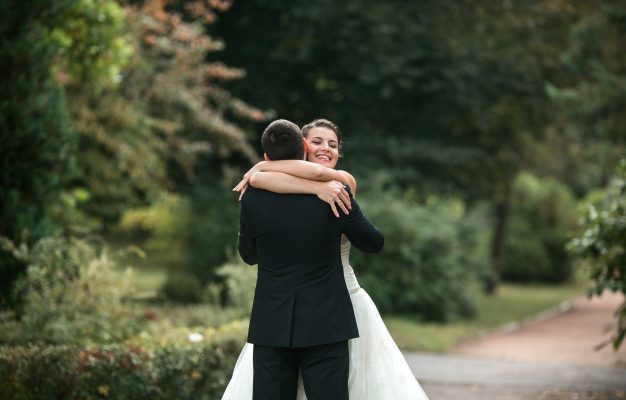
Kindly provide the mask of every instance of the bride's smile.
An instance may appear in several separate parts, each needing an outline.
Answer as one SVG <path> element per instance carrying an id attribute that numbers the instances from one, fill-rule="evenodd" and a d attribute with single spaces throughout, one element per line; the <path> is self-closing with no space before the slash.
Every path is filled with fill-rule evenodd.
<path id="1" fill-rule="evenodd" d="M 325 127 L 315 127 L 308 132 L 307 139 L 309 150 L 307 157 L 308 161 L 320 164 L 333 169 L 336 165 L 339 157 L 339 145 L 336 133 Z"/>

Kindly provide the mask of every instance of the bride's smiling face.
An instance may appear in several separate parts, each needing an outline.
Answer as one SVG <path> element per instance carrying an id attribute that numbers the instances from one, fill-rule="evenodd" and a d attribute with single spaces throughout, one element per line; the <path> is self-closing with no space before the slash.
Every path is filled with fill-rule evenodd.
<path id="1" fill-rule="evenodd" d="M 308 133 L 306 139 L 309 146 L 307 154 L 307 160 L 331 168 L 335 167 L 339 158 L 339 142 L 337 136 L 333 130 L 323 127 L 313 127 Z"/>

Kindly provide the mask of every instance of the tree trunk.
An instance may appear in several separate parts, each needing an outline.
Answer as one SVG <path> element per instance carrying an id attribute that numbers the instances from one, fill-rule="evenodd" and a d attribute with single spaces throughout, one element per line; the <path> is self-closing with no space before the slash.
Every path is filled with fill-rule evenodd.
<path id="1" fill-rule="evenodd" d="M 511 207 L 512 179 L 508 179 L 505 183 L 503 192 L 499 198 L 495 206 L 495 219 L 493 229 L 493 235 L 491 241 L 491 272 L 485 283 L 485 292 L 494 295 L 500 282 L 502 266 L 505 250 L 507 231 Z"/>

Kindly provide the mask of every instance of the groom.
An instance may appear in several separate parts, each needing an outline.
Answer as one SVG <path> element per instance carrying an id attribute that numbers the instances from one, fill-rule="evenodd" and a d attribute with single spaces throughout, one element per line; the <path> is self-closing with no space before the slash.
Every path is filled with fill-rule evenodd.
<path id="1" fill-rule="evenodd" d="M 354 246 L 365 252 L 377 252 L 383 247 L 383 236 L 365 217 L 353 198 L 350 214 L 336 218 L 328 206 L 314 195 L 290 194 L 278 194 L 251 187 L 243 195 L 240 213 L 239 252 L 243 260 L 250 265 L 258 264 L 258 276 L 247 341 L 254 344 L 253 361 L 254 368 L 253 400 L 296 400 L 298 373 L 301 369 L 306 395 L 309 400 L 348 400 L 348 378 L 349 366 L 348 339 L 359 337 L 354 313 L 343 275 L 340 253 L 340 239 L 343 232 Z M 305 142 L 298 126 L 288 120 L 276 120 L 267 127 L 262 136 L 262 144 L 267 160 L 291 159 L 303 161 L 305 154 Z"/>

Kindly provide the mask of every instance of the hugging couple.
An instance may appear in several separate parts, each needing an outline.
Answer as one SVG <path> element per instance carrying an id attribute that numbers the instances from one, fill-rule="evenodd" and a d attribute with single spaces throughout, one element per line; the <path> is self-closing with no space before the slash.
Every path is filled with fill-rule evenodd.
<path id="1" fill-rule="evenodd" d="M 349 263 L 349 255 L 351 244 L 363 252 L 374 253 L 383 248 L 383 236 L 364 215 L 355 199 L 356 182 L 350 173 L 334 169 L 341 155 L 342 136 L 338 126 L 325 119 L 314 120 L 300 129 L 295 123 L 281 119 L 269 124 L 261 138 L 265 160 L 255 165 L 234 189 L 241 193 L 240 227 L 238 249 L 243 260 L 250 265 L 258 264 L 258 275 L 247 342 L 240 355 L 222 400 L 411 400 L 428 400 L 390 335 L 369 295 L 361 288 Z"/>

